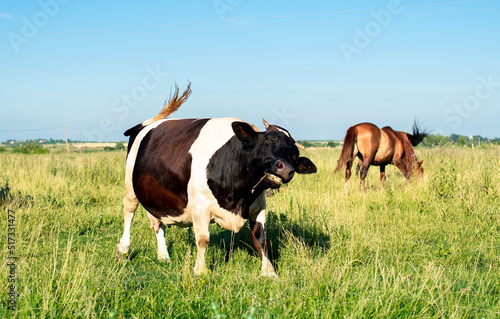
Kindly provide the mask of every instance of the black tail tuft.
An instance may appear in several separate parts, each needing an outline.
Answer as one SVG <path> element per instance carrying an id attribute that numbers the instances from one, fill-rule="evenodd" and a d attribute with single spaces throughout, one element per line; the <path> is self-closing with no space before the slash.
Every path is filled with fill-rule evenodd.
<path id="1" fill-rule="evenodd" d="M 142 129 L 145 126 L 141 124 L 143 123 L 139 124 L 138 124 L 135 126 L 130 128 L 123 133 L 123 135 L 128 136 L 133 136 L 139 134 L 139 133 Z"/>
<path id="2" fill-rule="evenodd" d="M 124 132 L 124 136 L 133 136 L 137 135 L 144 126 L 142 123 L 139 124 L 131 128 Z"/>
<path id="3" fill-rule="evenodd" d="M 126 136 L 130 136 L 127 149 L 127 156 L 129 152 L 136 137 L 139 133 L 145 126 L 141 123 L 131 128 L 124 132 L 125 137 Z"/>

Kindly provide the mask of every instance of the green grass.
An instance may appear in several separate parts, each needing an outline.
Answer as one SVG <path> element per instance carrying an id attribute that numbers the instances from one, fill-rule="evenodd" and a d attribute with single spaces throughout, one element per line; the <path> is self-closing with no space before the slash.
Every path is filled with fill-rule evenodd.
<path id="1" fill-rule="evenodd" d="M 417 149 L 417 155 L 424 160 L 425 175 L 423 180 L 407 183 L 394 166 L 387 167 L 386 189 L 381 191 L 377 167 L 370 168 L 365 195 L 360 194 L 359 178 L 351 178 L 349 195 L 343 195 L 343 175 L 332 175 L 340 149 L 314 149 L 303 152 L 319 167 L 318 174 L 297 177 L 268 200 L 268 235 L 270 254 L 279 275 L 278 280 L 260 277 L 260 261 L 254 249 L 247 226 L 237 235 L 234 255 L 229 263 L 224 263 L 225 247 L 231 235 L 216 225 L 211 226 L 211 240 L 206 256 L 210 273 L 197 277 L 192 274 L 196 253 L 193 231 L 173 227 L 167 230 L 167 241 L 172 263 L 159 263 L 156 259 L 156 239 L 142 208 L 137 212 L 132 229 L 131 258 L 118 261 L 115 257 L 115 248 L 122 231 L 122 213 L 123 181 L 125 160 L 123 152 L 71 154 L 52 153 L 39 155 L 0 153 L 1 257 L 0 317 L 125 318 L 327 318 L 334 317 L 363 318 L 379 317 L 430 318 L 499 318 L 500 312 L 500 148 L 464 149 L 447 147 L 431 149 Z M 7 217 L 8 208 L 16 212 L 17 303 L 15 312 L 8 310 Z"/>
<path id="2" fill-rule="evenodd" d="M 13 150 L 14 153 L 31 154 L 44 154 L 49 153 L 49 150 L 45 148 L 33 141 L 33 142 L 15 147 Z"/>

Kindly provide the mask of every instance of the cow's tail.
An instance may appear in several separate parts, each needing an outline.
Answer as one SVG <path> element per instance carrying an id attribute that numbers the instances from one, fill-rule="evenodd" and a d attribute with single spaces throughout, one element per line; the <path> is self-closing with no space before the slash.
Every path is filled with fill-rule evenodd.
<path id="1" fill-rule="evenodd" d="M 133 137 L 133 136 L 138 134 L 138 133 L 142 128 L 151 124 L 159 120 L 166 118 L 179 109 L 182 104 L 188 99 L 191 93 L 191 83 L 189 83 L 186 89 L 183 94 L 179 97 L 179 89 L 177 85 L 175 87 L 175 91 L 173 95 L 165 105 L 161 111 L 155 116 L 125 131 L 124 135 Z"/>
<path id="2" fill-rule="evenodd" d="M 357 136 L 357 130 L 355 126 L 353 126 L 348 129 L 345 136 L 342 151 L 336 167 L 334 171 L 334 173 L 336 173 L 346 167 L 348 161 L 352 161 L 353 159 L 353 153 L 356 140 Z"/>

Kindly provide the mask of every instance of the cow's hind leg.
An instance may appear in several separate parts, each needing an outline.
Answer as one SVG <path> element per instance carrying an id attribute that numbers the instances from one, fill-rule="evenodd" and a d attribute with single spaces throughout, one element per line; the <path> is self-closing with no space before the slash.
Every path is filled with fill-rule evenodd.
<path id="1" fill-rule="evenodd" d="M 123 211 L 124 223 L 124 231 L 122 236 L 117 246 L 118 257 L 122 255 L 128 254 L 130 247 L 131 240 L 130 238 L 131 226 L 133 218 L 134 218 L 135 212 L 138 207 L 139 203 L 135 195 L 131 194 L 127 194 L 123 200 L 124 207 Z"/>
<path id="2" fill-rule="evenodd" d="M 147 212 L 147 216 L 150 222 L 150 229 L 154 230 L 156 234 L 158 247 L 158 260 L 161 261 L 170 261 L 170 259 L 165 239 L 165 234 L 166 226 L 159 220 L 154 216 L 151 213 Z"/>
<path id="3" fill-rule="evenodd" d="M 169 262 L 171 260 L 170 259 L 165 239 L 165 234 L 166 226 L 163 224 L 161 224 L 156 232 L 158 248 L 158 260 L 161 261 Z"/>

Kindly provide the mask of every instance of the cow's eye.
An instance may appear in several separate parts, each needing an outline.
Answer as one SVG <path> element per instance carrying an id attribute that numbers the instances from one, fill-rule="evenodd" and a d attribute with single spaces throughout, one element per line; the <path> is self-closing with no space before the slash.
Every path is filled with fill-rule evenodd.
<path id="1" fill-rule="evenodd" d="M 273 140 L 268 138 L 269 137 L 264 137 L 264 139 L 265 143 L 270 145 L 274 144 L 274 141 Z"/>

